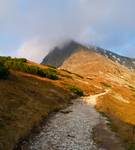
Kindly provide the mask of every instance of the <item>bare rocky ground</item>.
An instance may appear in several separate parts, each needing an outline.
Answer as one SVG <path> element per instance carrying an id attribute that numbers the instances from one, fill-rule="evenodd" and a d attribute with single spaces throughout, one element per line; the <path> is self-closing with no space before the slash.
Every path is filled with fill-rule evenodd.
<path id="1" fill-rule="evenodd" d="M 75 100 L 71 106 L 59 112 L 49 119 L 43 129 L 37 136 L 30 140 L 30 141 L 26 149 L 29 150 L 114 150 L 124 150 L 124 149 L 121 145 L 119 140 L 111 130 L 107 127 L 105 118 L 95 110 L 94 105 L 98 97 L 104 95 L 109 91 L 105 91 L 107 92 L 87 97 L 85 97 Z M 94 140 L 94 139 L 98 140 L 98 144 L 100 140 L 100 145 L 97 145 Z M 95 137 L 94 138 L 93 131 L 95 135 Z"/>

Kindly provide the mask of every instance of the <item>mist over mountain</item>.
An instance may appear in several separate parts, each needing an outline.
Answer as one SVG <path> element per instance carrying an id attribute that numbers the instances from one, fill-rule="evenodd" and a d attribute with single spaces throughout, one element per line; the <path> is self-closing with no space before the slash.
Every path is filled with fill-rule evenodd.
<path id="1" fill-rule="evenodd" d="M 62 46 L 55 47 L 47 56 L 43 59 L 42 64 L 47 64 L 52 65 L 58 67 L 59 67 L 63 64 L 65 60 L 69 58 L 70 56 L 79 51 L 83 51 L 94 52 L 99 54 L 115 62 L 125 66 L 129 68 L 130 69 L 135 69 L 135 59 L 123 56 L 121 56 L 115 53 L 108 50 L 103 49 L 98 47 L 79 44 L 80 43 L 73 41 L 69 41 L 71 42 L 68 42 Z"/>
<path id="2" fill-rule="evenodd" d="M 37 62 L 41 62 L 43 56 L 47 54 L 49 50 L 63 42 L 67 40 L 72 39 L 79 41 L 83 43 L 87 43 L 100 46 L 106 49 L 114 50 L 114 52 L 130 57 L 135 57 L 135 53 L 134 48 L 135 42 L 134 38 L 135 36 L 135 32 L 134 28 L 135 24 L 135 10 L 134 8 L 135 4 L 134 0 L 125 1 L 121 0 L 101 0 L 103 1 L 95 0 L 60 0 L 56 1 L 52 0 L 41 0 L 37 1 L 27 0 L 0 0 L 0 55 L 9 55 L 19 57 L 26 57 L 26 58 Z"/>
<path id="3" fill-rule="evenodd" d="M 72 150 L 135 150 L 135 14 L 135 0 L 0 0 L 0 150 Z"/>

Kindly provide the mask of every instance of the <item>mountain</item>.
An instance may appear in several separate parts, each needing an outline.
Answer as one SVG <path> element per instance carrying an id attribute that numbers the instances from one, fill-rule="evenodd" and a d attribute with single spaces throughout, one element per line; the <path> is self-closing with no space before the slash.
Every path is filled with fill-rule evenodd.
<path id="1" fill-rule="evenodd" d="M 66 60 L 73 54 L 80 51 L 86 51 L 90 53 L 95 52 L 110 59 L 111 60 L 127 67 L 130 69 L 135 69 L 135 59 L 127 57 L 121 56 L 110 51 L 97 47 L 89 46 L 85 46 L 73 41 L 72 41 L 70 42 L 69 42 L 62 47 L 56 47 L 46 56 L 42 62 L 42 64 L 47 64 L 52 65 L 56 67 L 60 67 L 64 62 Z"/>
<path id="2" fill-rule="evenodd" d="M 42 64 L 46 64 L 51 65 L 58 67 L 58 70 L 66 70 L 67 72 L 71 72 L 78 75 L 81 78 L 73 78 L 75 79 L 69 78 L 72 80 L 76 80 L 76 84 L 79 85 L 80 83 L 83 84 L 83 90 L 85 86 L 85 92 L 90 88 L 88 94 L 95 93 L 93 94 L 99 93 L 94 89 L 96 88 L 99 90 L 110 91 L 105 96 L 101 96 L 98 100 L 96 104 L 96 109 L 106 115 L 110 119 L 111 123 L 111 128 L 116 131 L 119 137 L 125 141 L 128 146 L 135 142 L 135 134 L 133 134 L 135 122 L 135 108 L 134 110 L 135 104 L 135 71 L 134 73 L 135 65 L 135 59 L 130 58 L 118 55 L 110 51 L 106 50 L 96 47 L 89 46 L 85 46 L 73 41 L 72 41 L 61 47 L 57 47 L 52 50 L 43 60 Z"/>
<path id="3" fill-rule="evenodd" d="M 100 48 L 96 48 L 95 51 L 99 53 L 112 60 L 113 61 L 120 63 L 120 64 L 125 66 L 129 68 L 130 69 L 135 69 L 135 59 L 134 58 L 124 57 L 126 56 L 121 56 L 117 54 L 107 50 Z"/>
<path id="4" fill-rule="evenodd" d="M 92 96 L 91 104 L 93 102 L 97 110 L 109 118 L 107 122 L 111 127 L 125 143 L 128 148 L 127 149 L 135 143 L 135 133 L 134 135 L 135 119 L 135 73 L 115 60 L 110 59 L 109 56 L 111 52 L 108 51 L 101 54 L 102 50 L 97 48 L 85 46 L 72 41 L 68 43 L 62 48 L 55 48 L 44 60 L 47 65 L 37 64 L 26 59 L 22 58 L 0 57 L 0 128 L 0 149 L 5 150 L 9 150 L 14 148 L 19 149 L 15 144 L 22 143 L 26 143 L 21 139 L 27 138 L 33 130 L 37 133 L 37 130 L 35 131 L 35 126 L 39 125 L 45 119 L 46 119 L 51 112 L 55 112 L 64 107 L 72 104 L 71 99 L 76 98 L 77 94 L 80 96 L 84 94 L 86 97 Z M 100 136 L 104 134 L 104 131 L 100 130 L 103 127 L 99 124 L 100 129 L 96 126 L 93 131 L 99 131 Z M 101 96 L 95 101 L 93 101 L 93 96 L 97 96 L 97 94 Z M 48 65 L 57 66 L 57 68 Z M 102 93 L 107 93 L 104 95 L 100 94 Z M 113 52 L 112 54 L 113 58 L 114 58 Z M 21 145 L 21 149 L 24 149 Z"/>

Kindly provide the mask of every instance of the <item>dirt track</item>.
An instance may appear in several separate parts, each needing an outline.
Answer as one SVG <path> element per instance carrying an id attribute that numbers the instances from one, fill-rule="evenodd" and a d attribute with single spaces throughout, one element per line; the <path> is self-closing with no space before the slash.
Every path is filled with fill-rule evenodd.
<path id="1" fill-rule="evenodd" d="M 107 148 L 105 144 L 109 142 L 106 141 L 100 145 L 100 147 L 96 145 L 93 139 L 93 129 L 99 125 L 101 124 L 101 129 L 102 127 L 106 129 L 105 133 L 107 136 L 106 140 L 113 140 L 109 143 L 112 144 L 115 148 L 115 150 L 123 150 L 117 138 L 114 133 L 110 131 L 110 130 L 106 125 L 106 119 L 95 110 L 94 106 L 98 97 L 101 96 L 105 95 L 108 91 L 106 91 L 106 92 L 88 97 L 81 98 L 74 101 L 74 104 L 66 109 L 59 112 L 51 118 L 43 128 L 39 135 L 37 135 L 34 139 L 30 141 L 30 143 L 28 147 L 29 150 L 112 150 L 112 146 L 110 144 L 110 149 L 107 144 Z M 102 135 L 99 136 L 102 138 Z M 99 130 L 99 126 L 98 129 L 96 130 Z"/>

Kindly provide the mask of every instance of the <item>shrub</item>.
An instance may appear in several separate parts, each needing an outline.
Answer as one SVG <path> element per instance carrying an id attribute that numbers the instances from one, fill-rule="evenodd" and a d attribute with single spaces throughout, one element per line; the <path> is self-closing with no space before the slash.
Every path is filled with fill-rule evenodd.
<path id="1" fill-rule="evenodd" d="M 25 58 L 15 58 L 14 60 L 18 62 L 22 62 L 23 63 L 27 62 L 27 59 Z"/>
<path id="2" fill-rule="evenodd" d="M 4 64 L 6 61 L 11 59 L 11 57 L 6 57 L 0 56 L 0 64 L 4 65 Z"/>
<path id="3" fill-rule="evenodd" d="M 2 65 L 0 63 L 0 79 L 6 79 L 8 77 L 9 73 L 8 69 Z"/>
<path id="4" fill-rule="evenodd" d="M 7 61 L 11 61 L 17 63 L 15 62 L 19 63 L 23 63 L 27 62 L 27 59 L 23 58 L 11 58 L 10 56 L 6 57 L 0 56 L 0 63 L 4 65 Z"/>
<path id="5" fill-rule="evenodd" d="M 83 96 L 84 94 L 82 90 L 77 87 L 73 85 L 67 85 L 68 89 L 72 92 L 80 96 Z"/>
<path id="6" fill-rule="evenodd" d="M 44 69 L 37 66 L 31 65 L 26 64 L 20 61 L 14 61 L 10 60 L 6 62 L 5 65 L 7 68 L 12 69 L 18 71 L 20 71 L 36 75 L 43 77 L 49 78 L 50 79 L 57 80 L 58 78 L 56 71 L 57 70 L 55 70 L 51 68 Z"/>
<path id="7" fill-rule="evenodd" d="M 0 63 L 4 65 L 3 66 L 7 67 L 6 68 L 18 71 L 20 71 L 36 75 L 43 77 L 50 78 L 48 79 L 56 80 L 58 79 L 58 75 L 57 74 L 56 69 L 52 68 L 49 68 L 45 69 L 37 66 L 31 65 L 29 65 L 25 62 L 27 62 L 27 59 L 23 58 L 13 58 L 13 59 L 10 57 L 0 57 Z"/>
<path id="8" fill-rule="evenodd" d="M 53 70 L 49 68 L 45 69 L 39 68 L 38 70 L 38 74 L 43 77 L 46 77 L 50 79 L 57 80 L 58 78 L 57 73 L 56 75 L 56 70 Z"/>
<path id="9" fill-rule="evenodd" d="M 58 77 L 55 72 L 51 71 L 48 69 L 46 74 L 47 76 L 45 77 L 55 80 L 59 79 L 58 78 Z"/>

